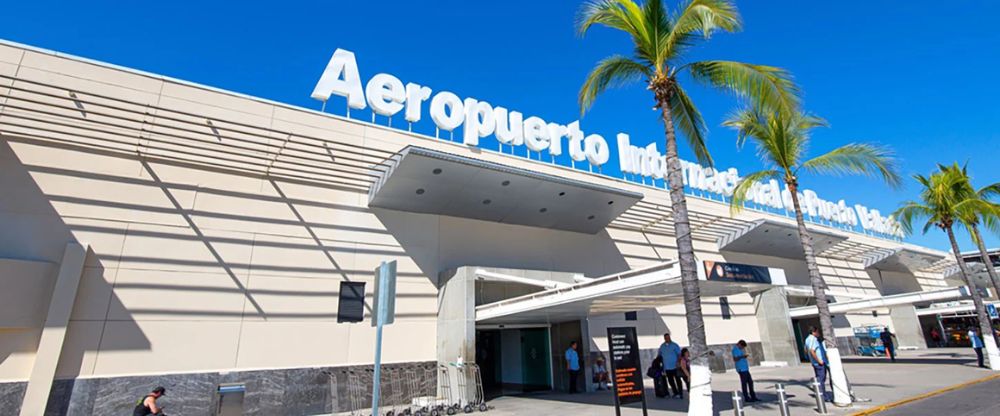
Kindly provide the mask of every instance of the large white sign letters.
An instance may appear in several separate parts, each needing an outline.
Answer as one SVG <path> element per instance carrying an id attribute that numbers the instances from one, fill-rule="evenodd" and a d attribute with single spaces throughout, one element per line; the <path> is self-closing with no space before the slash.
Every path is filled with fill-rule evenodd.
<path id="1" fill-rule="evenodd" d="M 413 123 L 420 121 L 425 101 L 430 100 L 428 110 L 431 118 L 438 128 L 450 132 L 464 125 L 462 137 L 463 143 L 470 146 L 478 146 L 480 138 L 494 136 L 500 143 L 513 146 L 525 146 L 536 153 L 546 151 L 553 156 L 562 155 L 565 149 L 574 162 L 586 161 L 595 166 L 600 166 L 606 163 L 610 157 L 610 149 L 606 140 L 599 134 L 586 134 L 582 131 L 578 120 L 565 125 L 548 122 L 537 116 L 525 117 L 522 113 L 470 97 L 463 99 L 450 91 L 440 91 L 432 95 L 432 89 L 412 82 L 405 84 L 392 74 L 380 73 L 370 78 L 363 88 L 355 56 L 351 51 L 336 49 L 312 94 L 312 98 L 326 102 L 332 94 L 345 97 L 350 108 L 363 109 L 369 106 L 375 114 L 390 118 L 403 110 L 406 121 Z"/>
<path id="2" fill-rule="evenodd" d="M 480 138 L 492 136 L 501 144 L 515 147 L 524 146 L 532 152 L 548 152 L 553 158 L 566 152 L 574 162 L 586 161 L 593 166 L 603 166 L 610 159 L 610 148 L 604 137 L 598 134 L 584 134 L 578 119 L 565 125 L 546 121 L 538 116 L 525 117 L 522 113 L 470 97 L 462 98 L 448 90 L 435 92 L 429 87 L 411 82 L 405 84 L 392 74 L 380 73 L 373 76 L 363 85 L 354 53 L 337 48 L 311 94 L 312 98 L 325 102 L 333 95 L 344 97 L 350 110 L 370 108 L 374 114 L 390 118 L 403 111 L 405 121 L 412 123 L 420 122 L 425 107 L 438 129 L 453 132 L 462 126 L 462 142 L 469 146 L 478 146 Z M 798 196 L 805 214 L 814 219 L 820 219 L 850 227 L 860 227 L 867 231 L 902 237 L 902 231 L 892 217 L 883 217 L 879 211 L 860 205 L 849 206 L 842 200 L 835 202 L 824 200 L 811 190 L 803 189 Z M 618 133 L 617 138 L 619 164 L 622 172 L 642 177 L 662 180 L 666 178 L 666 159 L 657 148 L 657 140 L 642 148 L 631 145 L 628 134 Z M 682 160 L 684 182 L 689 188 L 729 197 L 741 179 L 735 167 L 721 171 Z M 747 197 L 751 203 L 775 209 L 790 209 L 792 204 L 790 190 L 781 188 L 776 180 L 755 184 Z"/>

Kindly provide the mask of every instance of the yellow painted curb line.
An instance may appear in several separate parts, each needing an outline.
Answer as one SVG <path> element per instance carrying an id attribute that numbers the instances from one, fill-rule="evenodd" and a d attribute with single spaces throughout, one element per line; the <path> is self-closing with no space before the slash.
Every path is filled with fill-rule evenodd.
<path id="1" fill-rule="evenodd" d="M 1000 378 L 1000 374 L 993 375 L 959 384 L 929 392 L 894 402 L 875 407 L 851 414 L 850 416 L 864 416 L 871 415 L 906 404 L 924 399 L 984 382 Z"/>

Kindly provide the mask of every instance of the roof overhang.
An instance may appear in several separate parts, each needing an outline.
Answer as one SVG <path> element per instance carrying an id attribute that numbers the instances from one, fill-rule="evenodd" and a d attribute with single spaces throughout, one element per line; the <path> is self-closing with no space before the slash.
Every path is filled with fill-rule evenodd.
<path id="1" fill-rule="evenodd" d="M 788 258 L 801 259 L 804 255 L 796 224 L 789 222 L 766 219 L 760 219 L 720 237 L 717 241 L 720 251 L 738 252 Z M 812 228 L 808 230 L 813 239 L 814 250 L 817 255 L 841 242 L 848 240 L 847 236 Z"/>
<path id="2" fill-rule="evenodd" d="M 885 271 L 889 271 L 911 273 L 927 269 L 946 258 L 946 255 L 929 252 L 907 247 L 902 247 L 882 252 L 875 256 L 869 257 L 864 260 L 864 264 L 865 268 L 875 269 Z"/>
<path id="3" fill-rule="evenodd" d="M 673 261 L 658 264 L 649 267 L 601 277 L 571 285 L 545 290 L 522 296 L 482 305 L 476 306 L 476 320 L 478 324 L 532 324 L 562 322 L 581 319 L 594 315 L 642 310 L 683 302 L 679 264 Z M 785 285 L 784 270 L 771 268 L 769 281 L 763 282 L 740 282 L 711 280 L 700 274 L 699 285 L 702 297 L 716 297 L 765 290 L 776 285 Z"/>
<path id="4" fill-rule="evenodd" d="M 965 287 L 955 287 L 951 288 L 929 291 L 915 292 L 871 298 L 829 303 L 830 314 L 837 314 L 867 311 L 882 308 L 904 305 L 911 305 L 921 303 L 930 303 L 964 299 L 970 296 L 969 288 Z M 790 318 L 801 318 L 817 316 L 818 314 L 816 305 L 789 309 Z"/>
<path id="5" fill-rule="evenodd" d="M 920 316 L 944 315 L 957 314 L 972 314 L 975 310 L 974 304 L 966 302 L 956 302 L 946 304 L 917 309 L 917 315 Z M 1000 308 L 1000 302 L 984 302 L 984 303 L 993 305 L 996 307 Z"/>
<path id="6" fill-rule="evenodd" d="M 402 211 L 442 215 L 595 234 L 603 229 L 617 217 L 642 199 L 642 194 L 582 181 L 574 180 L 486 161 L 409 145 L 384 163 L 388 166 L 369 190 L 369 206 Z"/>

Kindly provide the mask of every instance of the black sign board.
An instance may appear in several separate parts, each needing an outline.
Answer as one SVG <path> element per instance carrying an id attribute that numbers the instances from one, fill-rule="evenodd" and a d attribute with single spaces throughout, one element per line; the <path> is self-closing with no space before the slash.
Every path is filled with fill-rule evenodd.
<path id="1" fill-rule="evenodd" d="M 346 322 L 351 323 L 362 322 L 364 315 L 365 287 L 365 282 L 341 282 L 340 287 L 337 320 L 338 323 Z"/>
<path id="2" fill-rule="evenodd" d="M 724 281 L 746 283 L 756 283 L 771 284 L 770 274 L 767 267 L 742 264 L 708 261 L 704 261 L 707 280 L 712 281 Z"/>
<path id="3" fill-rule="evenodd" d="M 634 327 L 611 327 L 607 329 L 610 356 L 611 376 L 613 383 L 616 408 L 616 414 L 620 416 L 620 405 L 642 402 L 643 415 L 647 415 L 646 404 L 644 394 L 643 377 L 636 334 Z"/>

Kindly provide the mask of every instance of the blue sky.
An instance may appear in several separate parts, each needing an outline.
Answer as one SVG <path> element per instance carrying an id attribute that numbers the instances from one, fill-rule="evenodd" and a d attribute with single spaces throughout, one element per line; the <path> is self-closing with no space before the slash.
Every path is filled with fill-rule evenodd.
<path id="1" fill-rule="evenodd" d="M 584 38 L 576 36 L 573 25 L 578 1 L 515 1 L 496 3 L 466 1 L 243 2 L 238 7 L 210 2 L 16 2 L 5 5 L 1 38 L 310 108 L 320 107 L 308 96 L 334 48 L 355 51 L 363 79 L 382 71 L 404 80 L 481 99 L 555 122 L 567 123 L 580 118 L 575 96 L 587 72 L 601 57 L 631 51 L 627 38 L 611 30 L 597 29 Z M 789 68 L 803 89 L 806 108 L 828 119 L 832 127 L 815 131 L 812 155 L 855 141 L 876 142 L 894 147 L 905 176 L 932 171 L 935 163 L 967 162 L 978 186 L 1000 181 L 995 159 L 1000 147 L 1000 107 L 995 103 L 1000 91 L 995 75 L 1000 59 L 1000 32 L 993 30 L 993 18 L 1000 14 L 1000 2 L 965 1 L 960 8 L 946 2 L 920 0 L 871 3 L 867 1 L 813 2 L 774 0 L 738 2 L 746 27 L 738 34 L 719 34 L 695 49 L 691 59 L 734 59 Z M 652 98 L 641 85 L 607 92 L 581 121 L 584 132 L 602 134 L 612 145 L 612 160 L 616 159 L 615 133 L 627 132 L 635 145 L 662 139 L 662 127 L 651 110 Z M 736 166 L 744 174 L 760 166 L 751 149 L 737 151 L 732 133 L 718 125 L 736 105 L 731 97 L 697 86 L 688 88 L 710 127 L 709 146 L 718 167 Z M 801 181 L 826 199 L 860 203 L 889 213 L 903 200 L 916 197 L 915 183 L 907 177 L 906 187 L 896 191 L 868 178 L 805 177 Z M 940 249 L 948 249 L 947 239 L 938 230 L 908 240 Z M 965 234 L 959 235 L 962 250 L 974 249 Z M 426 119 L 418 129 L 433 132 L 433 124 Z M 1000 245 L 998 237 L 990 236 L 989 246 Z M 686 149 L 681 156 L 693 160 Z"/>

